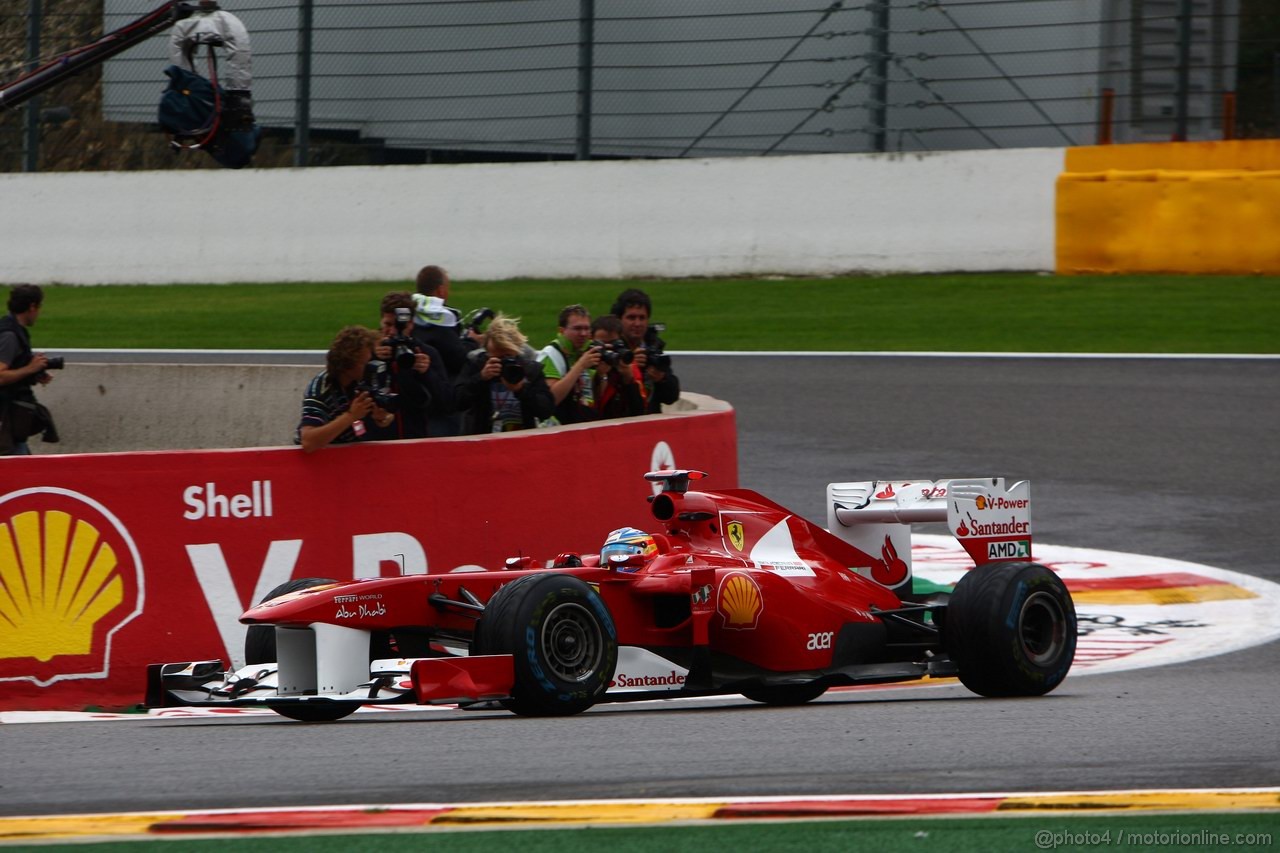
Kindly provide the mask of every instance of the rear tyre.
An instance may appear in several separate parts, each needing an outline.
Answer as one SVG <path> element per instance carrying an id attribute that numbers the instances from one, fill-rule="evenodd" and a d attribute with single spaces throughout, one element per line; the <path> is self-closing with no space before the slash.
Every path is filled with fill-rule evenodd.
<path id="1" fill-rule="evenodd" d="M 246 665 L 275 663 L 277 659 L 275 628 L 269 625 L 250 625 L 246 632 L 244 654 Z M 319 578 L 303 578 L 288 581 L 272 589 L 259 604 L 299 590 L 335 583 L 333 579 Z"/>
<path id="2" fill-rule="evenodd" d="M 514 660 L 514 684 L 511 698 L 502 701 L 503 707 L 524 716 L 552 716 L 576 714 L 594 705 L 606 691 L 617 663 L 616 629 L 605 605 L 591 587 L 576 577 L 559 574 L 526 575 L 500 588 L 486 605 L 472 641 L 472 655 L 511 654 Z"/>
<path id="3" fill-rule="evenodd" d="M 969 572 L 958 583 L 947 606 L 943 629 L 946 648 L 958 669 L 961 682 L 973 692 L 990 697 L 1033 696 L 1049 693 L 1064 680 L 1072 664 L 1076 647 L 1077 623 L 1073 602 L 1064 584 L 1051 570 L 1034 563 L 1003 563 L 983 565 Z"/>
<path id="4" fill-rule="evenodd" d="M 317 703 L 313 704 L 284 705 L 272 706 L 272 710 L 278 714 L 287 718 L 304 722 L 330 722 L 344 718 L 354 713 L 361 706 L 356 703 Z"/>
<path id="5" fill-rule="evenodd" d="M 818 698 L 826 692 L 828 686 L 818 683 L 756 687 L 742 691 L 742 695 L 750 700 L 772 706 L 793 706 L 805 704 Z"/>

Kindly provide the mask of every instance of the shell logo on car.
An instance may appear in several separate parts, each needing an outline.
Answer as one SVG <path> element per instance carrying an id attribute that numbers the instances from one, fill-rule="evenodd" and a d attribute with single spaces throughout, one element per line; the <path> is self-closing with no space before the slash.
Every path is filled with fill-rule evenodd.
<path id="1" fill-rule="evenodd" d="M 724 619 L 724 627 L 733 630 L 752 630 L 757 627 L 763 607 L 763 601 L 760 589 L 755 580 L 743 573 L 731 573 L 722 582 L 719 598 L 718 610 Z"/>
<path id="2" fill-rule="evenodd" d="M 0 497 L 0 681 L 28 680 L 42 686 L 66 679 L 102 678 L 108 675 L 111 639 L 118 630 L 142 612 L 144 596 L 143 571 L 135 543 L 118 519 L 100 503 L 79 493 L 54 487 L 16 491 Z"/>

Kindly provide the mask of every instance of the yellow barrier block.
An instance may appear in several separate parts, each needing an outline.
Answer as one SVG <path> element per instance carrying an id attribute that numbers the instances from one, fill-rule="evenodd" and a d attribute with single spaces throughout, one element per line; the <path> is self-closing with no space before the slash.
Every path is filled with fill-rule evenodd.
<path id="1" fill-rule="evenodd" d="M 1109 170 L 1135 171 L 1152 169 L 1185 171 L 1234 169 L 1249 170 L 1280 170 L 1280 139 L 1206 142 L 1126 144 L 1069 148 L 1066 153 L 1065 168 L 1066 172 L 1099 172 Z"/>
<path id="2" fill-rule="evenodd" d="M 1280 274 L 1280 170 L 1174 170 L 1146 169 L 1066 172 L 1057 181 L 1057 270 L 1060 274 L 1143 272 L 1265 274 Z"/>

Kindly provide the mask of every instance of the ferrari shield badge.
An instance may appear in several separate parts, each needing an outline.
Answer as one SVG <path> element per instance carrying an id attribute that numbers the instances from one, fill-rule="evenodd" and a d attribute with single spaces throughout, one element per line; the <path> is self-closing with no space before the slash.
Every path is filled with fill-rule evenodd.
<path id="1" fill-rule="evenodd" d="M 738 521 L 731 521 L 726 526 L 726 531 L 731 544 L 737 550 L 742 551 L 744 544 L 744 531 L 743 524 Z"/>

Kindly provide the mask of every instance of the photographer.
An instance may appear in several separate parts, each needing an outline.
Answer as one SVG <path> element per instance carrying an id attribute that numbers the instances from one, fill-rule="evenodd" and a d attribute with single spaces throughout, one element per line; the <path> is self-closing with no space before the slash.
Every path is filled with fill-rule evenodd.
<path id="1" fill-rule="evenodd" d="M 480 346 L 477 336 L 462 325 L 460 312 L 446 304 L 450 292 L 451 280 L 447 272 L 439 266 L 429 265 L 420 270 L 416 278 L 416 293 L 412 295 L 415 311 L 413 336 L 423 345 L 433 347 L 439 352 L 450 381 L 455 381 L 461 372 L 469 354 Z"/>
<path id="2" fill-rule="evenodd" d="M 538 354 L 538 360 L 541 364 L 555 404 L 555 418 L 561 424 L 571 424 L 598 419 L 598 414 L 594 405 L 594 384 L 595 370 L 601 359 L 601 348 L 587 346 L 591 335 L 591 320 L 587 309 L 578 303 L 563 308 L 558 317 L 559 335 Z"/>
<path id="3" fill-rule="evenodd" d="M 517 320 L 497 314 L 483 337 L 484 348 L 471 354 L 455 385 L 457 409 L 464 414 L 464 434 L 480 434 L 535 428 L 554 414 L 554 401 L 534 352 L 527 344 L 527 339 L 519 330 Z"/>
<path id="4" fill-rule="evenodd" d="M 361 326 L 349 326 L 339 331 L 326 355 L 326 370 L 317 375 L 309 384 L 302 404 L 302 416 L 297 431 L 296 441 L 307 454 L 333 443 L 349 443 L 364 440 L 369 427 L 366 418 L 377 426 L 390 427 L 394 420 L 393 414 L 375 405 L 374 394 L 362 383 L 379 337 L 375 332 Z"/>
<path id="5" fill-rule="evenodd" d="M 632 288 L 623 291 L 612 306 L 611 313 L 621 319 L 623 339 L 633 350 L 637 364 L 643 372 L 647 413 L 661 413 L 662 405 L 677 402 L 680 394 L 679 380 L 672 370 L 670 356 L 665 354 L 665 343 L 657 334 L 666 328 L 657 324 L 651 325 L 652 304 L 649 296 L 642 290 Z"/>
<path id="6" fill-rule="evenodd" d="M 36 432 L 45 430 L 45 441 L 56 440 L 56 435 L 43 407 L 38 406 L 33 390 L 35 384 L 46 384 L 52 379 L 46 370 L 61 368 L 62 358 L 51 360 L 42 353 L 32 352 L 28 330 L 35 324 L 42 308 L 43 292 L 39 286 L 27 284 L 13 286 L 8 297 L 8 315 L 0 319 L 0 455 L 31 455 L 27 439 Z"/>
<path id="7" fill-rule="evenodd" d="M 374 385 L 391 395 L 394 420 L 388 427 L 373 426 L 368 437 L 373 440 L 389 440 L 455 434 L 451 421 L 454 415 L 453 390 L 440 355 L 434 348 L 422 344 L 411 336 L 413 325 L 413 300 L 408 292 L 391 292 L 382 299 L 380 331 L 382 338 L 374 350 L 374 355 L 381 367 Z M 438 428 L 433 431 L 433 420 Z"/>
<path id="8" fill-rule="evenodd" d="M 621 333 L 621 321 L 614 315 L 605 315 L 592 322 L 591 329 L 594 347 L 601 353 L 601 359 L 595 373 L 595 407 L 599 418 L 605 419 L 641 415 L 645 413 L 644 387 L 643 377 L 632 352 L 623 341 Z"/>

